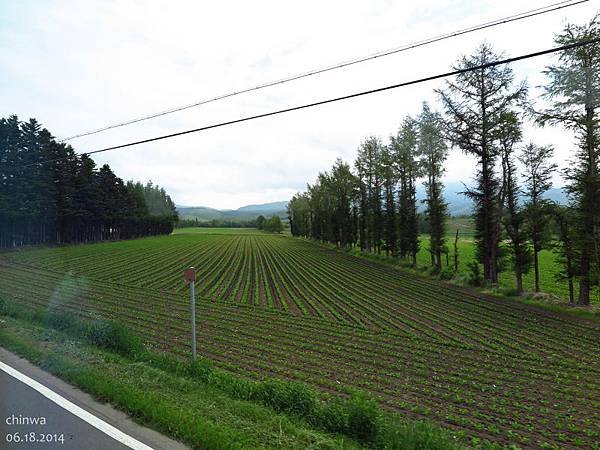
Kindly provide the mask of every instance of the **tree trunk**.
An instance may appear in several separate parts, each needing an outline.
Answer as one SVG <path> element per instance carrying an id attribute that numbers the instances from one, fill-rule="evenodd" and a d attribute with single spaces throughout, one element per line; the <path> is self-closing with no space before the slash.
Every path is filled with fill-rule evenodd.
<path id="1" fill-rule="evenodd" d="M 458 274 L 459 259 L 458 250 L 459 230 L 460 229 L 457 229 L 454 244 L 454 272 Z"/>
<path id="2" fill-rule="evenodd" d="M 524 293 L 523 292 L 523 285 L 522 274 L 520 270 L 517 270 L 516 275 L 516 289 L 518 294 Z"/>
<path id="3" fill-rule="evenodd" d="M 539 267 L 539 263 L 538 256 L 539 250 L 536 248 L 534 248 L 534 264 L 535 284 L 535 292 L 540 292 L 540 284 Z"/>
<path id="4" fill-rule="evenodd" d="M 581 305 L 586 305 L 586 306 L 590 304 L 590 292 L 589 265 L 589 261 L 588 257 L 587 252 L 584 251 L 582 255 L 581 262 L 581 275 L 579 287 L 579 293 L 578 304 Z"/>
<path id="5" fill-rule="evenodd" d="M 574 304 L 574 288 L 573 277 L 570 275 L 569 274 L 568 280 L 569 294 L 569 298 L 570 304 Z"/>

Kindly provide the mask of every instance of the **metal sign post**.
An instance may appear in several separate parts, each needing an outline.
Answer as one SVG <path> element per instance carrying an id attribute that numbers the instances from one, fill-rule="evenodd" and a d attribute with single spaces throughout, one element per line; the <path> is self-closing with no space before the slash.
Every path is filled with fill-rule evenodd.
<path id="1" fill-rule="evenodd" d="M 190 267 L 184 271 L 184 277 L 185 281 L 189 282 L 190 287 L 191 309 L 191 316 L 192 338 L 192 352 L 193 360 L 196 361 L 196 325 L 195 302 L 195 291 L 196 271 L 194 267 Z"/>

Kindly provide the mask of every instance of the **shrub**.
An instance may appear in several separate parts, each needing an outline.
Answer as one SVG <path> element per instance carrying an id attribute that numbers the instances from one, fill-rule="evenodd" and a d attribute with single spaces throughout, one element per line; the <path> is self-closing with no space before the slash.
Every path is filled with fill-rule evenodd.
<path id="1" fill-rule="evenodd" d="M 453 278 L 455 274 L 453 269 L 446 267 L 439 273 L 439 278 L 442 280 L 449 280 Z"/>
<path id="2" fill-rule="evenodd" d="M 332 433 L 338 433 L 343 434 L 348 432 L 348 411 L 345 403 L 338 399 L 333 399 L 328 402 L 323 404 L 310 419 L 310 422 L 314 425 Z"/>
<path id="3" fill-rule="evenodd" d="M 111 350 L 123 355 L 131 356 L 141 352 L 143 348 L 140 340 L 124 326 L 117 322 L 113 321 L 95 320 L 86 325 L 83 331 L 82 335 L 90 344 Z"/>
<path id="4" fill-rule="evenodd" d="M 517 289 L 515 288 L 507 288 L 500 290 L 500 292 L 503 295 L 510 297 L 517 297 L 521 295 Z"/>
<path id="5" fill-rule="evenodd" d="M 213 373 L 212 365 L 210 361 L 202 359 L 198 359 L 189 364 L 189 374 L 190 376 L 203 382 L 208 382 Z"/>
<path id="6" fill-rule="evenodd" d="M 467 283 L 472 286 L 479 287 L 483 286 L 483 278 L 481 273 L 480 266 L 477 262 L 473 261 L 467 264 L 468 272 L 467 279 Z"/>
<path id="7" fill-rule="evenodd" d="M 48 312 L 42 319 L 42 323 L 48 327 L 53 328 L 57 330 L 64 331 L 74 327 L 76 323 L 76 318 L 72 315 L 67 313 L 55 312 Z"/>
<path id="8" fill-rule="evenodd" d="M 348 425 L 348 434 L 353 437 L 362 442 L 373 442 L 379 433 L 381 418 L 380 411 L 376 403 L 369 397 L 362 393 L 356 393 L 351 396 L 347 403 Z"/>
<path id="9" fill-rule="evenodd" d="M 307 417 L 315 413 L 318 402 L 318 397 L 316 393 L 304 384 L 277 380 L 269 380 L 264 382 L 257 384 L 254 391 L 254 398 L 277 411 L 285 411 L 300 416 Z"/>
<path id="10" fill-rule="evenodd" d="M 428 274 L 431 276 L 436 276 L 440 274 L 440 271 L 438 267 L 436 266 L 430 266 L 428 269 Z"/>

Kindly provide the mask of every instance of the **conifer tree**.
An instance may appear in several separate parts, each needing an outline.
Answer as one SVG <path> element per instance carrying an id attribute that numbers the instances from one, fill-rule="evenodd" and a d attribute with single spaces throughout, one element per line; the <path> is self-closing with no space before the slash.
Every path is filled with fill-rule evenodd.
<path id="1" fill-rule="evenodd" d="M 410 258 L 412 266 L 416 266 L 416 258 L 419 248 L 419 235 L 417 212 L 416 189 L 416 181 L 419 176 L 419 166 L 417 150 L 417 143 L 418 131 L 417 122 L 408 115 L 404 120 L 397 135 L 390 138 L 390 146 L 396 166 L 398 181 L 399 181 L 398 208 L 399 238 L 398 252 L 400 256 Z"/>
<path id="2" fill-rule="evenodd" d="M 422 111 L 418 119 L 418 152 L 422 171 L 425 178 L 424 185 L 426 189 L 426 197 L 425 202 L 427 206 L 426 213 L 430 231 L 430 250 L 432 257 L 432 262 L 437 271 L 442 271 L 442 260 L 441 256 L 445 246 L 445 224 L 447 213 L 447 206 L 443 197 L 443 186 L 441 179 L 445 170 L 444 165 L 448 150 L 441 131 L 441 119 L 438 113 L 432 112 L 427 103 L 423 103 Z"/>
<path id="3" fill-rule="evenodd" d="M 502 125 L 501 114 L 508 111 L 526 95 L 526 88 L 524 84 L 514 87 L 512 69 L 507 66 L 493 66 L 462 73 L 456 76 L 455 81 L 447 81 L 445 89 L 438 91 L 446 113 L 445 134 L 453 146 L 477 158 L 476 186 L 465 193 L 474 203 L 476 231 L 475 235 L 478 259 L 483 265 L 483 273 L 485 281 L 494 284 L 498 281 L 500 249 L 500 181 L 496 171 L 496 164 L 500 152 L 498 142 L 498 130 Z M 467 69 L 481 66 L 499 59 L 488 43 L 483 43 L 472 56 L 461 57 L 454 69 Z"/>
<path id="4" fill-rule="evenodd" d="M 538 146 L 530 142 L 524 149 L 519 158 L 524 167 L 525 175 L 525 188 L 524 193 L 526 198 L 525 209 L 525 216 L 528 228 L 529 237 L 533 245 L 534 270 L 535 278 L 535 291 L 540 292 L 539 253 L 548 241 L 547 232 L 547 225 L 550 220 L 551 203 L 542 196 L 552 187 L 551 178 L 557 166 L 551 162 L 554 149 L 550 146 Z"/>
<path id="5" fill-rule="evenodd" d="M 591 284 L 600 280 L 600 180 L 600 120 L 598 109 L 600 102 L 600 43 L 595 43 L 564 51 L 560 54 L 558 64 L 552 65 L 545 71 L 548 81 L 544 93 L 545 99 L 551 103 L 550 107 L 542 111 L 536 112 L 537 122 L 542 125 L 560 125 L 574 132 L 578 142 L 578 151 L 567 170 L 568 190 L 576 218 L 573 229 L 575 234 L 574 249 L 578 259 L 577 268 L 579 279 L 579 304 L 589 305 Z M 600 19 L 597 15 L 589 23 L 581 25 L 568 24 L 560 34 L 556 35 L 555 41 L 559 46 L 591 40 L 600 37 Z"/>

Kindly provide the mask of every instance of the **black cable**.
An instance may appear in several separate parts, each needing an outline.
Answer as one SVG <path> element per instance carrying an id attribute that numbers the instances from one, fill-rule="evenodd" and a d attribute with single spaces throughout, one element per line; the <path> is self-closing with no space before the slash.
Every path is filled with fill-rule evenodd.
<path id="1" fill-rule="evenodd" d="M 426 82 L 505 64 L 509 64 L 518 61 L 554 53 L 593 44 L 600 42 L 600 38 L 588 40 L 540 51 L 462 69 L 455 70 L 410 81 L 387 86 L 329 99 L 260 114 L 237 119 L 179 132 L 118 145 L 79 154 L 88 156 L 90 155 L 166 139 L 216 128 L 266 117 L 313 107 L 385 91 Z M 21 166 L 25 167 L 45 164 L 62 160 L 68 158 L 62 157 Z"/>
<path id="2" fill-rule="evenodd" d="M 340 63 L 300 74 L 269 82 L 253 87 L 231 92 L 183 106 L 174 108 L 111 125 L 94 130 L 70 136 L 58 141 L 64 142 L 74 139 L 133 124 L 181 111 L 242 94 L 289 82 L 338 69 L 416 48 L 454 37 L 523 19 L 532 17 L 587 2 L 590 0 L 567 0 L 531 10 L 464 29 L 430 38 L 410 44 Z"/>

